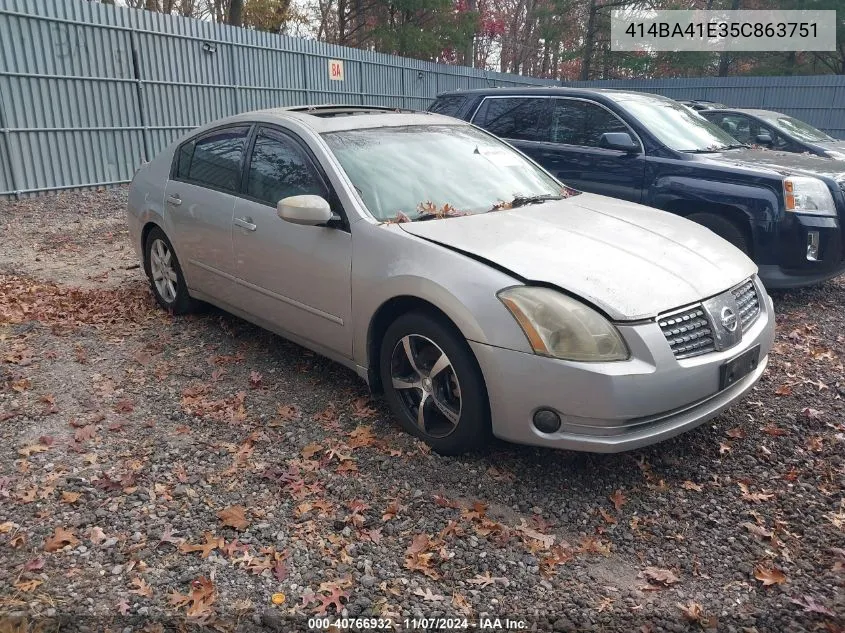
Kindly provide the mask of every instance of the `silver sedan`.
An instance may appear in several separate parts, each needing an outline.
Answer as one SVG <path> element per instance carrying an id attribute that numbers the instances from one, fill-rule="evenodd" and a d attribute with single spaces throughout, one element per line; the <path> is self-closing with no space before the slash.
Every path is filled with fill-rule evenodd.
<path id="1" fill-rule="evenodd" d="M 207 301 L 350 367 L 386 398 L 400 424 L 446 455 L 478 448 L 492 435 L 514 442 L 607 453 L 640 447 L 683 432 L 716 415 L 752 389 L 766 367 L 774 329 L 773 305 L 748 258 L 710 231 L 674 215 L 619 200 L 573 191 L 507 144 L 474 126 L 440 115 L 361 107 L 325 106 L 251 112 L 215 122 L 176 142 L 137 172 L 130 189 L 128 218 L 131 235 L 158 304 L 176 314 L 188 312 L 200 301 Z"/>

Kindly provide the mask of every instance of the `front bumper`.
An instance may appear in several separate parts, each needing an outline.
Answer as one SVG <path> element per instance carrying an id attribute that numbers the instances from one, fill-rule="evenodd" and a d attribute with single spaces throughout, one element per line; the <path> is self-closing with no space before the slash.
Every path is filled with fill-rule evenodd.
<path id="1" fill-rule="evenodd" d="M 779 232 L 777 264 L 759 264 L 759 275 L 767 288 L 794 288 L 817 284 L 845 273 L 845 237 L 837 217 L 823 217 L 794 213 L 788 213 L 782 223 Z M 808 243 L 811 233 L 818 242 L 818 257 L 813 259 L 807 259 Z"/>
<path id="2" fill-rule="evenodd" d="M 608 453 L 636 449 L 682 433 L 714 417 L 750 390 L 764 372 L 774 337 L 774 319 L 772 301 L 758 285 L 758 293 L 765 298 L 760 315 L 738 344 L 729 349 L 685 359 L 676 359 L 656 322 L 619 326 L 633 356 L 628 361 L 607 363 L 584 363 L 564 361 L 472 342 L 472 347 L 484 375 L 490 400 L 493 434 L 510 442 L 565 449 Z M 760 345 L 759 364 L 751 373 L 724 390 L 719 390 L 719 370 L 722 365 L 756 345 Z M 552 409 L 560 415 L 563 423 L 558 431 L 551 433 L 540 432 L 532 423 L 533 414 L 540 408 Z"/>

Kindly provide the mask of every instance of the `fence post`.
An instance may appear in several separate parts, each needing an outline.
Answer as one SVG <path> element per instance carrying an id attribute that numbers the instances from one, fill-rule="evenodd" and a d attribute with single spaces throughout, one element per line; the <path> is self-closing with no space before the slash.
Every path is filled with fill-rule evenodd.
<path id="1" fill-rule="evenodd" d="M 241 114 L 240 89 L 236 74 L 235 63 L 235 43 L 227 44 L 229 52 L 230 75 L 232 80 L 232 84 L 234 92 L 234 114 Z"/>
<path id="2" fill-rule="evenodd" d="M 11 178 L 11 190 L 14 194 L 16 199 L 20 199 L 20 177 L 17 169 L 18 163 L 13 157 L 11 151 L 11 145 L 9 141 L 10 130 L 8 124 L 5 112 L 5 105 L 3 99 L 0 97 L 0 135 L 2 135 L 6 154 L 9 166 L 9 171 Z"/>
<path id="3" fill-rule="evenodd" d="M 309 75 L 308 77 L 308 62 L 307 64 L 308 57 L 305 52 L 301 52 L 302 65 L 303 77 L 303 83 L 305 96 L 304 105 L 311 105 L 310 100 Z"/>
<path id="4" fill-rule="evenodd" d="M 143 82 L 141 78 L 137 37 L 135 30 L 130 31 L 130 38 L 132 65 L 132 69 L 136 87 L 136 95 L 138 102 L 138 114 L 142 129 L 142 133 L 144 152 L 143 161 L 149 161 L 152 157 L 152 153 L 149 135 L 149 126 L 146 115 L 146 110 L 144 104 L 144 97 Z"/>

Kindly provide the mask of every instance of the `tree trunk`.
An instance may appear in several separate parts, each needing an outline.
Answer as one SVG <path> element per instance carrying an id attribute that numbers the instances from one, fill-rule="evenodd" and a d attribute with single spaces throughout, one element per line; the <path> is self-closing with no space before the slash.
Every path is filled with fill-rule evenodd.
<path id="1" fill-rule="evenodd" d="M 244 0 L 231 0 L 230 2 L 228 14 L 228 24 L 239 27 L 243 25 L 243 6 Z"/>
<path id="2" fill-rule="evenodd" d="M 473 32 L 470 36 L 466 44 L 464 52 L 464 65 L 471 67 L 474 67 L 475 53 L 474 46 L 476 33 L 474 29 Z M 472 13 L 477 11 L 477 0 L 468 0 L 467 4 L 468 12 Z"/>
<path id="3" fill-rule="evenodd" d="M 580 79 L 583 81 L 589 80 L 594 51 L 594 47 L 595 25 L 597 17 L 598 9 L 596 0 L 590 0 L 587 26 L 585 35 L 584 52 L 583 51 Z"/>
<path id="4" fill-rule="evenodd" d="M 723 77 L 728 76 L 731 59 L 729 54 L 727 51 L 723 51 L 720 55 L 718 74 L 719 77 Z M 737 10 L 740 8 L 741 0 L 731 0 L 731 10 Z"/>

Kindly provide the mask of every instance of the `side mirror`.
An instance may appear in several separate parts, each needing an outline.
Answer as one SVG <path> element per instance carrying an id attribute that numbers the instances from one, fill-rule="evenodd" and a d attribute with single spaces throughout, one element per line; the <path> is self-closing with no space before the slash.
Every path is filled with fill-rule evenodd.
<path id="1" fill-rule="evenodd" d="M 766 133 L 761 133 L 756 136 L 756 143 L 760 145 L 772 145 L 773 141 L 772 137 Z"/>
<path id="2" fill-rule="evenodd" d="M 603 148 L 611 149 L 633 153 L 639 151 L 639 146 L 632 138 L 628 132 L 608 132 L 601 135 L 599 146 Z"/>
<path id="3" fill-rule="evenodd" d="M 299 195 L 285 198 L 277 202 L 277 213 L 280 218 L 294 224 L 311 226 L 326 225 L 333 217 L 329 203 L 323 197 L 316 195 Z"/>

